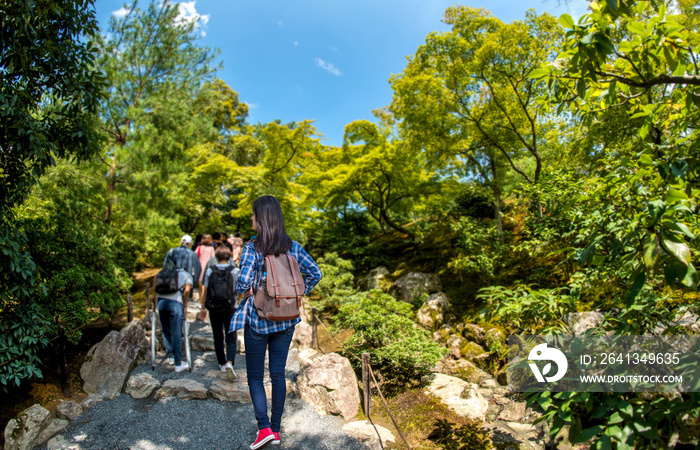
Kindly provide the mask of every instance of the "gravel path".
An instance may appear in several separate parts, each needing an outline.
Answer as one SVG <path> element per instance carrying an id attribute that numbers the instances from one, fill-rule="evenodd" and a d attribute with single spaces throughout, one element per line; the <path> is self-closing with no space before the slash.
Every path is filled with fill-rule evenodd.
<path id="1" fill-rule="evenodd" d="M 123 393 L 116 399 L 99 403 L 86 411 L 55 437 L 38 449 L 141 449 L 145 450 L 194 449 L 247 449 L 256 436 L 257 428 L 252 405 L 218 400 L 210 396 L 201 400 L 184 400 L 176 397 L 135 399 Z M 281 446 L 266 448 L 347 450 L 366 449 L 365 445 L 347 435 L 341 428 L 345 422 L 339 417 L 321 415 L 305 401 L 288 395 L 282 420 Z M 172 366 L 168 365 L 162 350 L 157 353 L 156 368 L 152 370 L 150 362 L 135 368 L 131 374 L 149 373 L 162 384 L 168 379 L 192 379 L 209 388 L 213 382 L 226 378 L 220 371 L 213 351 L 192 351 L 193 370 L 175 373 Z M 237 354 L 234 367 L 238 376 L 236 383 L 247 391 L 245 354 Z M 211 331 L 207 323 L 190 319 L 192 336 L 211 336 Z M 299 370 L 299 364 L 295 357 L 295 350 L 291 350 L 286 373 L 287 380 L 295 381 Z M 266 384 L 270 382 L 266 372 Z"/>

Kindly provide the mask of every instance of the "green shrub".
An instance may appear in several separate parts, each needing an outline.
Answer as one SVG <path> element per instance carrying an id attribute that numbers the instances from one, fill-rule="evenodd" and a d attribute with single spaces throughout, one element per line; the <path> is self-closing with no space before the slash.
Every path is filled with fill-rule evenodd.
<path id="1" fill-rule="evenodd" d="M 315 288 L 315 292 L 320 296 L 320 309 L 328 311 L 332 313 L 336 313 L 339 306 L 343 304 L 354 292 L 354 278 L 352 274 L 353 266 L 352 262 L 341 258 L 335 252 L 325 253 L 323 258 L 318 258 L 317 262 L 323 274 L 322 279 Z"/>
<path id="2" fill-rule="evenodd" d="M 534 289 L 529 286 L 519 285 L 512 289 L 501 286 L 492 286 L 481 289 L 477 297 L 487 303 L 480 313 L 481 317 L 488 321 L 492 320 L 514 329 L 525 330 L 534 333 L 540 332 L 545 333 L 564 330 L 566 326 L 564 320 L 569 312 L 574 312 L 576 301 L 574 297 L 560 293 L 562 288 L 554 289 Z"/>
<path id="3" fill-rule="evenodd" d="M 428 374 L 431 369 L 448 351 L 429 339 L 427 332 L 417 327 L 413 319 L 411 304 L 398 301 L 389 295 L 376 290 L 370 292 L 361 292 L 350 297 L 347 302 L 340 307 L 336 323 L 336 327 L 353 329 L 355 333 L 345 342 L 344 353 L 360 356 L 364 351 L 370 354 L 370 360 L 374 370 L 381 372 L 387 385 L 397 387 L 419 382 L 421 376 Z M 359 369 L 359 361 L 351 356 L 350 361 Z"/>

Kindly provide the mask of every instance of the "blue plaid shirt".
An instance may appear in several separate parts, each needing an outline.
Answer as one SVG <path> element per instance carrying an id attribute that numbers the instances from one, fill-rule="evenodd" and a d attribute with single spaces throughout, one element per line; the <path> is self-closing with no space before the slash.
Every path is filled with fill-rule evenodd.
<path id="1" fill-rule="evenodd" d="M 284 330 L 300 322 L 301 318 L 284 321 L 270 321 L 259 317 L 253 303 L 253 296 L 249 296 L 241 302 L 235 313 L 230 326 L 230 332 L 243 328 L 247 324 L 256 332 L 262 334 L 268 334 Z M 264 256 L 256 250 L 251 240 L 243 247 L 236 289 L 236 295 L 248 291 L 252 286 L 257 291 L 264 263 Z M 298 242 L 294 241 L 292 247 L 287 253 L 296 259 L 304 279 L 305 291 L 307 295 L 316 284 L 321 280 L 322 274 L 317 264 Z"/>

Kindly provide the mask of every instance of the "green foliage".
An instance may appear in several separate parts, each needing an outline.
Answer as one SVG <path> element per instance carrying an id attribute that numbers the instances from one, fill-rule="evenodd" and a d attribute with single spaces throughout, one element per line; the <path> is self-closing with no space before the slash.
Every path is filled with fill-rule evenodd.
<path id="1" fill-rule="evenodd" d="M 689 440 L 688 425 L 697 417 L 700 410 L 700 396 L 696 393 L 684 393 L 679 395 L 618 393 L 610 394 L 566 392 L 551 393 L 543 392 L 529 395 L 528 406 L 539 405 L 545 412 L 535 423 L 546 420 L 551 422 L 550 433 L 553 439 L 561 430 L 565 424 L 570 426 L 568 438 L 570 442 L 591 444 L 590 448 L 599 450 L 608 449 L 664 448 L 674 441 L 674 435 L 684 441 Z"/>
<path id="2" fill-rule="evenodd" d="M 407 384 L 414 384 L 419 381 L 421 376 L 428 374 L 430 370 L 447 351 L 429 338 L 427 332 L 419 328 L 414 322 L 411 305 L 397 300 L 385 293 L 376 290 L 352 295 L 340 308 L 336 320 L 336 327 L 354 329 L 354 333 L 346 342 L 343 350 L 347 353 L 358 356 L 363 352 L 369 352 L 372 366 L 385 376 L 385 383 L 391 387 L 402 387 Z M 351 357 L 351 362 L 358 368 L 360 362 Z"/>
<path id="3" fill-rule="evenodd" d="M 457 233 L 458 251 L 458 256 L 450 262 L 447 266 L 467 276 L 476 275 L 482 282 L 489 283 L 498 269 L 502 267 L 504 262 L 503 258 L 507 248 L 501 240 L 496 224 L 478 220 L 467 216 L 460 219 L 452 224 L 452 230 Z"/>
<path id="4" fill-rule="evenodd" d="M 97 23 L 92 1 L 50 1 L 38 0 L 3 2 L 0 32 L 0 152 L 0 282 L 0 364 L 16 357 L 11 363 L 0 366 L 0 382 L 5 390 L 10 383 L 17 385 L 24 379 L 39 375 L 37 353 L 47 343 L 44 337 L 47 318 L 35 303 L 35 297 L 44 291 L 31 250 L 33 244 L 16 221 L 15 208 L 24 201 L 31 188 L 48 168 L 56 163 L 54 158 L 72 156 L 83 160 L 96 152 L 100 143 L 94 119 L 104 84 L 103 77 L 96 67 L 94 49 L 87 41 L 97 33 Z"/>
<path id="5" fill-rule="evenodd" d="M 372 236 L 377 234 L 381 231 L 379 227 L 369 216 L 365 211 L 349 208 L 341 209 L 326 209 L 322 215 L 314 216 L 306 223 L 305 230 L 315 247 L 322 249 L 326 252 L 335 252 L 341 257 L 351 261 L 356 273 L 365 273 L 375 267 L 384 263 L 384 258 L 379 245 L 372 242 Z"/>
<path id="6" fill-rule="evenodd" d="M 571 296 L 561 293 L 562 289 L 535 289 L 529 286 L 519 285 L 511 289 L 501 286 L 491 286 L 481 289 L 477 298 L 486 302 L 486 306 L 480 311 L 480 316 L 488 321 L 495 321 L 503 325 L 519 331 L 527 331 L 531 334 L 558 332 L 565 330 L 566 326 L 564 321 L 568 314 L 576 311 L 576 299 Z"/>
<path id="7" fill-rule="evenodd" d="M 3 2 L 0 32 L 0 57 L 2 72 L 0 79 L 0 195 L 0 215 L 7 215 L 13 206 L 21 203 L 30 188 L 49 166 L 54 165 L 54 158 L 69 155 L 85 158 L 97 151 L 99 140 L 93 126 L 93 119 L 102 90 L 104 79 L 95 66 L 94 48 L 85 42 L 98 31 L 92 0 L 36 0 Z"/>
<path id="8" fill-rule="evenodd" d="M 489 431 L 481 427 L 478 422 L 471 423 L 464 425 L 458 427 L 446 420 L 440 419 L 434 423 L 434 429 L 427 438 L 445 450 L 451 450 L 491 448 L 493 444 L 491 440 Z"/>
<path id="9" fill-rule="evenodd" d="M 36 351 L 47 346 L 46 332 L 50 324 L 43 313 L 36 304 L 30 303 L 15 308 L 3 310 L 0 314 L 0 388 L 7 392 L 9 385 L 19 386 L 22 380 L 42 376 L 40 369 L 41 363 Z"/>
<path id="10" fill-rule="evenodd" d="M 345 303 L 350 296 L 355 293 L 354 284 L 353 267 L 352 262 L 341 258 L 335 252 L 326 253 L 322 258 L 318 258 L 317 262 L 324 276 L 315 288 L 315 292 L 319 295 L 321 308 L 334 314 L 342 304 Z"/>
<path id="11" fill-rule="evenodd" d="M 81 210 L 70 210 L 59 202 L 35 207 L 31 199 L 20 214 L 20 223 L 31 245 L 28 250 L 37 265 L 37 275 L 44 287 L 43 295 L 35 295 L 34 300 L 44 316 L 64 325 L 68 331 L 98 318 L 107 318 L 125 304 L 125 298 L 131 283 L 127 273 L 115 263 L 115 257 L 109 230 L 102 222 L 84 214 Z M 80 333 L 70 335 L 74 340 L 80 338 Z"/>
<path id="12" fill-rule="evenodd" d="M 112 226 L 118 234 L 139 242 L 139 261 L 143 263 L 159 263 L 170 243 L 182 235 L 182 227 L 191 224 L 187 215 L 179 214 L 187 206 L 188 158 L 188 150 L 194 146 L 218 140 L 219 132 L 238 126 L 246 111 L 237 101 L 237 94 L 214 79 L 216 51 L 198 45 L 199 34 L 197 21 L 180 21 L 178 4 L 166 1 L 151 3 L 143 10 L 134 2 L 123 17 L 112 17 L 108 29 L 93 41 L 100 52 L 99 64 L 106 74 L 110 90 L 100 109 L 101 127 L 107 142 L 98 158 L 92 160 L 89 173 L 100 188 L 101 219 Z M 197 210 L 186 212 L 196 216 Z"/>

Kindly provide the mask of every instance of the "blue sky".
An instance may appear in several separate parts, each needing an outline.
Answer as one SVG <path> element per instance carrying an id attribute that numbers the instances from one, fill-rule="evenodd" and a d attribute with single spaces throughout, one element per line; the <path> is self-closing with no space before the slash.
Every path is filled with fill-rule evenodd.
<path id="1" fill-rule="evenodd" d="M 391 75 L 399 73 L 405 67 L 406 57 L 412 55 L 429 32 L 449 29 L 441 21 L 445 9 L 457 2 L 438 0 L 197 0 L 180 3 L 181 13 L 187 17 L 200 16 L 201 45 L 221 49 L 220 58 L 225 67 L 218 75 L 250 106 L 249 123 L 266 123 L 276 119 L 286 122 L 310 119 L 323 137 L 323 144 L 341 145 L 345 125 L 359 119 L 375 120 L 371 111 L 391 103 L 392 92 L 388 80 Z M 488 2 L 479 1 L 472 3 L 460 3 L 474 7 L 485 7 L 501 20 L 507 22 L 523 19 L 528 7 L 540 12 L 547 11 L 557 16 L 567 12 L 576 18 L 584 13 L 587 3 L 583 0 L 572 0 L 558 7 L 559 0 L 499 0 Z M 122 0 L 94 0 L 101 28 L 106 29 L 110 15 L 117 13 L 126 3 Z M 148 3 L 143 0 L 138 5 L 144 10 Z"/>

